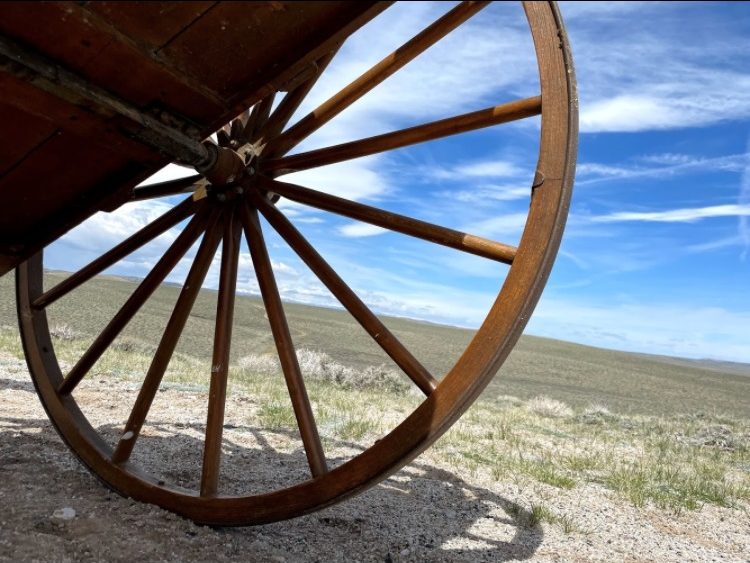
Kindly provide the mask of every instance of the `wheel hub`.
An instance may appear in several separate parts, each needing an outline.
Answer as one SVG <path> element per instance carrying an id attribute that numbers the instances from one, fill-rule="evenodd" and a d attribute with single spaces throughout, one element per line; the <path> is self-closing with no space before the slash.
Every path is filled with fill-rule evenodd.
<path id="1" fill-rule="evenodd" d="M 203 144 L 216 156 L 207 167 L 196 170 L 205 176 L 212 186 L 219 188 L 235 184 L 241 180 L 247 173 L 245 161 L 243 157 L 237 152 L 230 148 L 217 146 L 212 143 L 207 142 Z"/>

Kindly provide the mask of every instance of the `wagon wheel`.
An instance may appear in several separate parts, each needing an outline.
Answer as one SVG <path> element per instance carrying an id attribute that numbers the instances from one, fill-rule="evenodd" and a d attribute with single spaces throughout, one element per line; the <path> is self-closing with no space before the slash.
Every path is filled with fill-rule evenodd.
<path id="1" fill-rule="evenodd" d="M 288 129 L 286 124 L 332 57 L 319 61 L 318 72 L 288 91 L 273 112 L 271 95 L 218 132 L 218 163 L 203 175 L 135 189 L 134 199 L 156 197 L 199 188 L 206 197 L 189 199 L 45 293 L 42 283 L 43 263 L 41 253 L 19 267 L 17 277 L 18 304 L 23 343 L 33 379 L 53 423 L 71 448 L 95 474 L 120 493 L 167 508 L 199 522 L 226 525 L 262 523 L 296 516 L 328 506 L 375 484 L 407 463 L 442 435 L 472 403 L 498 369 L 517 340 L 538 299 L 553 262 L 565 222 L 573 179 L 577 137 L 577 103 L 572 63 L 562 22 L 554 3 L 524 3 L 536 51 L 541 87 L 540 95 L 416 127 L 314 151 L 285 156 L 298 143 L 397 70 L 483 8 L 486 2 L 463 2 Z M 281 197 L 507 264 L 511 267 L 501 290 L 475 337 L 450 372 L 438 383 L 396 339 L 273 204 Z M 275 180 L 283 173 L 315 167 L 541 114 L 540 151 L 526 226 L 517 248 Z M 259 212 L 425 395 L 423 402 L 394 429 L 361 454 L 329 471 L 294 351 L 259 222 Z M 310 478 L 289 488 L 248 496 L 222 496 L 218 475 L 240 237 L 245 234 L 249 247 L 310 468 Z M 130 455 L 202 282 L 219 244 L 223 244 L 206 433 L 200 490 L 186 490 L 164 483 L 130 461 Z M 194 242 L 203 239 L 127 423 L 115 448 L 109 446 L 80 410 L 71 392 Z M 137 248 L 191 216 L 187 226 L 73 368 L 63 375 L 53 350 L 45 308 Z"/>

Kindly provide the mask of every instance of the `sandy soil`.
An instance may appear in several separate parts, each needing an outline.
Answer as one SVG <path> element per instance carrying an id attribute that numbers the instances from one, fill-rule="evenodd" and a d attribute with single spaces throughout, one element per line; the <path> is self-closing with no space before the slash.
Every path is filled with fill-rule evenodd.
<path id="1" fill-rule="evenodd" d="M 24 363 L 6 356 L 0 362 L 0 561 L 326 561 L 746 561 L 750 561 L 750 518 L 746 510 L 709 507 L 675 516 L 656 509 L 637 509 L 601 486 L 584 485 L 567 492 L 547 486 L 496 482 L 477 476 L 459 475 L 427 454 L 374 489 L 344 503 L 306 517 L 259 527 L 215 529 L 199 526 L 156 507 L 124 499 L 104 487 L 77 462 L 55 433 L 36 397 Z M 532 528 L 520 524 L 518 516 L 533 503 L 542 503 L 557 515 L 570 517 L 578 531 L 564 533 L 559 525 L 542 524 Z M 183 421 L 195 407 L 197 420 L 204 416 L 188 391 L 168 390 L 164 400 L 179 407 Z M 163 422 L 164 443 L 193 439 L 189 426 L 167 418 Z M 300 452 L 287 451 L 280 440 L 272 436 L 263 442 L 293 465 L 299 460 Z M 228 436 L 239 460 L 252 455 L 251 446 L 232 434 Z M 90 392 L 94 401 L 109 402 L 107 393 Z M 277 471 L 272 465 L 264 465 L 268 479 Z"/>

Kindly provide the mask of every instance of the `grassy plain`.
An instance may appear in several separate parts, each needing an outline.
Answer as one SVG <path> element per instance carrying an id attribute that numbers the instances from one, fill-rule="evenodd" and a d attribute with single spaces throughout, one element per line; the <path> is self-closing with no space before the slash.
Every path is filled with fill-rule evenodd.
<path id="1" fill-rule="evenodd" d="M 652 505 L 674 512 L 697 509 L 707 503 L 747 510 L 750 488 L 750 367 L 615 352 L 525 335 L 484 395 L 456 425 L 424 455 L 464 473 L 530 484 L 544 488 L 569 490 L 587 484 L 602 485 L 636 506 Z M 365 448 L 400 421 L 420 400 L 366 334 L 342 311 L 288 303 L 287 312 L 324 445 L 349 440 Z M 237 301 L 233 345 L 231 385 L 253 397 L 257 408 L 248 409 L 247 423 L 275 431 L 294 432 L 295 424 L 284 385 L 273 357 L 274 348 L 259 299 L 244 296 Z M 50 315 L 57 355 L 64 363 L 73 363 L 134 289 L 133 280 L 97 278 L 51 308 Z M 162 286 L 89 376 L 106 385 L 108 378 L 138 386 L 180 288 Z M 216 293 L 202 292 L 169 370 L 165 385 L 206 392 Z M 467 330 L 387 317 L 383 320 L 433 373 L 441 376 L 448 371 L 473 335 Z M 0 351 L 21 357 L 15 322 L 12 276 L 0 277 Z M 557 516 L 540 504 L 518 515 L 531 526 L 543 520 L 568 532 L 578 532 L 575 521 Z M 47 281 L 52 284 L 64 275 L 50 272 Z"/>
<path id="2" fill-rule="evenodd" d="M 750 417 L 750 365 L 713 363 L 619 352 L 524 335 L 483 396 L 487 402 L 508 394 L 525 400 L 544 394 L 580 408 L 599 402 L 622 414 L 675 414 L 706 413 Z M 293 339 L 297 347 L 327 354 L 340 364 L 360 369 L 383 365 L 396 369 L 389 359 L 349 315 L 339 310 L 287 303 L 286 308 Z M 104 277 L 93 280 L 52 306 L 49 312 L 50 326 L 68 326 L 77 336 L 73 352 L 92 341 L 134 289 L 134 281 Z M 432 373 L 441 377 L 451 368 L 473 335 L 470 330 L 383 316 L 385 323 Z M 233 361 L 251 355 L 273 355 L 275 350 L 261 301 L 253 296 L 237 299 L 232 354 Z M 180 288 L 174 286 L 162 286 L 125 330 L 119 341 L 120 347 L 145 350 L 155 348 Z M 205 290 L 198 299 L 178 348 L 178 352 L 197 358 L 208 358 L 211 353 L 216 294 Z M 16 326 L 12 274 L 0 279 L 0 325 Z M 47 277 L 48 287 L 65 275 L 51 272 Z"/>

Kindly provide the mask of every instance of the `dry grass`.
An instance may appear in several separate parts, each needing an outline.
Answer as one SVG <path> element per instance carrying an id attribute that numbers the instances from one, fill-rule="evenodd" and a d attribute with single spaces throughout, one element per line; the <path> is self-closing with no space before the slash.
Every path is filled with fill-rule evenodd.
<path id="1" fill-rule="evenodd" d="M 461 473 L 479 474 L 548 492 L 571 490 L 584 486 L 605 487 L 637 506 L 655 506 L 670 512 L 698 509 L 705 504 L 747 508 L 750 494 L 750 378 L 707 369 L 537 339 L 525 339 L 511 358 L 511 369 L 498 378 L 492 389 L 424 455 Z M 289 314 L 310 399 L 324 443 L 344 440 L 363 448 L 372 443 L 406 417 L 421 400 L 405 377 L 390 366 L 367 338 L 360 339 L 342 312 L 289 305 Z M 239 299 L 231 384 L 253 398 L 260 407 L 247 414 L 247 424 L 275 431 L 296 433 L 296 424 L 269 334 L 262 329 L 262 311 L 254 299 Z M 157 319 L 168 314 L 177 289 L 168 287 L 160 289 L 151 304 L 98 362 L 89 378 L 130 382 L 137 387 L 149 365 L 162 326 Z M 60 361 L 69 364 L 77 360 L 112 313 L 133 287 L 129 281 L 93 280 L 96 295 L 86 307 L 75 301 L 53 312 L 53 340 Z M 206 391 L 208 380 L 214 294 L 204 293 L 196 306 L 180 346 L 169 367 L 164 385 Z M 389 322 L 421 358 L 429 357 L 433 368 L 450 364 L 469 336 L 468 332 L 390 318 Z M 520 512 L 518 518 L 531 528 L 544 520 L 567 533 L 576 530 L 575 522 L 538 504 Z M 21 357 L 20 341 L 10 318 L 1 317 L 0 350 Z M 0 279 L 0 312 L 10 311 L 7 277 Z M 544 369 L 547 385 L 539 384 Z M 681 385 L 677 401 L 674 387 Z"/>

